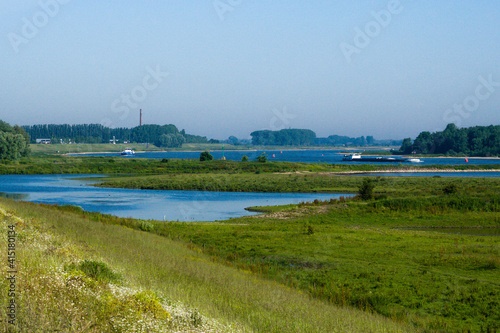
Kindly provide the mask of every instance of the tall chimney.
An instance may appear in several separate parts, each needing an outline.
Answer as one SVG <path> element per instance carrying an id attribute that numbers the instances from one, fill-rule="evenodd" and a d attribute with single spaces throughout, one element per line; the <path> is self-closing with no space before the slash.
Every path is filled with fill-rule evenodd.
<path id="1" fill-rule="evenodd" d="M 140 125 L 141 127 L 143 123 L 142 118 L 142 109 L 140 109 Z"/>

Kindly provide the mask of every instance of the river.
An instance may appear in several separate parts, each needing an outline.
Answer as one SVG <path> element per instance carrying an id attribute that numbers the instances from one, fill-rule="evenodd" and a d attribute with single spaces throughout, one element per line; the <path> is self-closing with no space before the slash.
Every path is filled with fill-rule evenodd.
<path id="1" fill-rule="evenodd" d="M 210 151 L 215 159 L 221 159 L 223 155 L 228 160 L 240 161 L 245 154 L 251 160 L 255 160 L 260 154 L 265 153 L 269 161 L 284 161 L 289 162 L 343 164 L 358 164 L 361 162 L 346 161 L 342 161 L 344 150 L 268 150 L 264 151 L 258 150 L 249 150 L 245 151 Z M 413 163 L 405 162 L 404 165 L 416 165 L 420 166 L 441 165 L 496 165 L 500 168 L 500 158 L 467 158 L 467 163 L 465 158 L 428 158 L 422 157 L 423 163 Z M 198 159 L 200 156 L 200 152 L 188 151 L 190 152 L 139 152 L 135 154 L 134 158 L 164 159 L 162 158 L 173 159 Z M 120 153 L 90 153 L 84 155 L 91 156 L 120 156 Z M 388 162 L 375 163 L 380 164 L 394 165 L 396 163 Z"/>

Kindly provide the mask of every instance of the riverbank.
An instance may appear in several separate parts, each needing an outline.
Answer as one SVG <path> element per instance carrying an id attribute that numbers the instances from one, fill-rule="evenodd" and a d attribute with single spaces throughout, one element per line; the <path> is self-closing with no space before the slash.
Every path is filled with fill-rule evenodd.
<path id="1" fill-rule="evenodd" d="M 337 175 L 354 174 L 368 174 L 389 173 L 461 173 L 470 172 L 472 173 L 477 172 L 496 173 L 500 172 L 500 169 L 486 169 L 482 170 L 472 169 L 450 169 L 442 168 L 444 169 L 436 168 L 406 168 L 397 170 L 393 169 L 389 169 L 385 170 L 383 169 L 375 171 L 346 171 L 338 173 L 332 173 Z"/>

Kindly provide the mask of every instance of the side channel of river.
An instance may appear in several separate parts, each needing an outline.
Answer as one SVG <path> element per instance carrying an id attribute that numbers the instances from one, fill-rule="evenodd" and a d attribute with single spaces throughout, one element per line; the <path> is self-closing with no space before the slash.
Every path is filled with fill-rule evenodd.
<path id="1" fill-rule="evenodd" d="M 282 193 L 251 193 L 229 192 L 175 191 L 165 191 L 99 188 L 90 185 L 95 182 L 87 179 L 90 175 L 0 175 L 0 196 L 9 197 L 21 200 L 39 203 L 80 206 L 85 210 L 132 218 L 177 221 L 215 221 L 256 214 L 245 210 L 246 207 L 283 205 L 316 200 L 327 200 L 353 194 Z"/>

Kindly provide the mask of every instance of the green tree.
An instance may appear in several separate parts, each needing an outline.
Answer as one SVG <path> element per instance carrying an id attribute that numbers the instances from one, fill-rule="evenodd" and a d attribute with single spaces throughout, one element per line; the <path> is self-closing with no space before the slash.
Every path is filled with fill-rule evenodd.
<path id="1" fill-rule="evenodd" d="M 369 200 L 373 198 L 373 190 L 375 186 L 372 179 L 368 178 L 364 178 L 363 181 L 358 190 L 358 194 L 361 199 L 364 200 Z"/>
<path id="2" fill-rule="evenodd" d="M 413 148 L 413 144 L 411 138 L 405 138 L 402 143 L 401 147 L 400 148 L 400 152 L 405 154 L 409 154 L 411 153 Z"/>
<path id="3" fill-rule="evenodd" d="M 213 156 L 211 155 L 209 151 L 205 151 L 200 154 L 200 161 L 206 161 L 213 160 Z"/>
<path id="4" fill-rule="evenodd" d="M 25 157 L 29 155 L 30 151 L 29 145 L 30 139 L 29 135 L 22 128 L 18 126 L 12 127 L 7 123 L 0 120 L 0 159 L 15 160 L 21 157 Z"/>
<path id="5" fill-rule="evenodd" d="M 267 157 L 266 153 L 262 153 L 261 155 L 257 156 L 256 160 L 259 162 L 263 163 L 267 162 Z"/>
<path id="6" fill-rule="evenodd" d="M 237 137 L 233 136 L 229 136 L 228 140 L 226 141 L 229 143 L 233 145 L 238 145 L 239 143 L 239 139 Z"/>
<path id="7" fill-rule="evenodd" d="M 249 160 L 248 156 L 244 155 L 243 155 L 241 159 L 244 163 L 245 162 L 249 161 Z"/>
<path id="8" fill-rule="evenodd" d="M 160 135 L 156 141 L 154 143 L 156 146 L 161 147 L 166 147 L 171 148 L 182 147 L 182 145 L 185 141 L 185 140 L 184 136 L 179 133 L 171 133 L 169 134 L 164 134 Z"/>
<path id="9" fill-rule="evenodd" d="M 453 124 L 448 124 L 444 131 L 432 133 L 428 132 L 421 132 L 414 141 L 412 149 L 410 138 L 404 140 L 399 151 L 408 155 L 413 150 L 423 154 L 437 154 L 458 155 L 481 156 L 496 156 L 500 155 L 500 126 L 477 126 L 469 128 L 458 128 Z"/>

